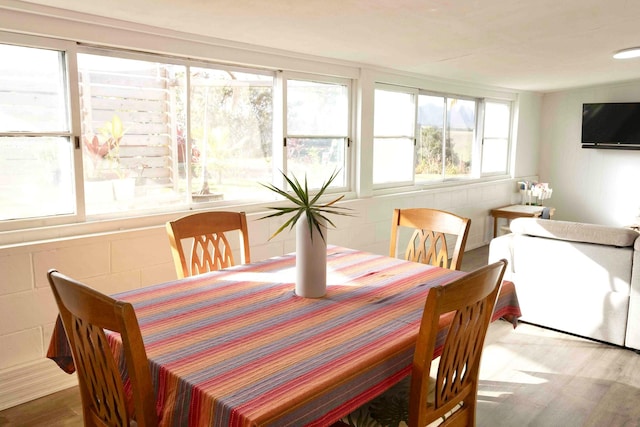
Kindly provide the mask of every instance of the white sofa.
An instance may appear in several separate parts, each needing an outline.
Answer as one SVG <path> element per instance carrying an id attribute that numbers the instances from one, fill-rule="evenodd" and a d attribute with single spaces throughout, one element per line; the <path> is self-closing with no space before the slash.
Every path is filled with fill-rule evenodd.
<path id="1" fill-rule="evenodd" d="M 530 218 L 519 218 L 512 221 L 510 227 L 511 233 L 493 239 L 490 244 L 489 263 L 504 258 L 509 262 L 504 278 L 514 281 L 522 312 L 521 320 L 562 331 L 634 349 L 640 349 L 640 234 L 628 228 Z"/>

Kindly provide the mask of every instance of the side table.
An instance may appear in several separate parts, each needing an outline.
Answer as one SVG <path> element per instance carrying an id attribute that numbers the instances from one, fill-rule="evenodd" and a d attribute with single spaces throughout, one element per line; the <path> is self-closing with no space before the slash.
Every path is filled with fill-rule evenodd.
<path id="1" fill-rule="evenodd" d="M 502 218 L 506 219 L 508 224 L 510 220 L 521 217 L 541 217 L 545 209 L 549 208 L 549 218 L 554 214 L 556 208 L 542 206 L 528 205 L 512 205 L 490 210 L 490 214 L 494 219 L 493 236 L 497 237 L 498 219 Z"/>

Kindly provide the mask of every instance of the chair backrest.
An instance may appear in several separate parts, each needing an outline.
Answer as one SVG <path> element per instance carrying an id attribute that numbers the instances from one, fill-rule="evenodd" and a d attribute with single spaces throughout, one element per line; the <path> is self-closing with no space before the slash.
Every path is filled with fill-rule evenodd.
<path id="1" fill-rule="evenodd" d="M 409 426 L 424 426 L 452 412 L 440 426 L 475 426 L 475 418 L 480 359 L 485 337 L 497 298 L 507 262 L 503 259 L 490 265 L 478 269 L 444 286 L 430 289 L 426 301 L 413 360 L 409 407 Z M 447 313 L 452 318 L 438 363 L 435 381 L 435 389 L 430 375 L 441 316 Z"/>
<path id="2" fill-rule="evenodd" d="M 232 249 L 225 233 L 237 230 L 240 234 L 241 263 L 250 263 L 250 255 L 246 216 L 244 212 L 211 211 L 191 214 L 166 223 L 166 228 L 169 239 L 178 279 L 228 267 L 235 265 Z"/>
<path id="3" fill-rule="evenodd" d="M 54 295 L 72 352 L 80 389 L 85 426 L 130 426 L 132 417 L 139 427 L 157 426 L 156 400 L 151 380 L 149 364 L 135 313 L 132 304 L 116 300 L 67 277 L 55 270 L 49 270 L 48 279 Z M 130 381 L 130 397 L 126 395 L 121 374 L 105 333 L 105 329 L 120 334 L 122 342 L 126 366 L 126 372 Z M 127 406 L 128 401 L 133 403 L 133 407 Z"/>
<path id="4" fill-rule="evenodd" d="M 390 257 L 396 256 L 400 227 L 406 227 L 415 229 L 406 247 L 404 258 L 411 261 L 424 263 L 456 270 L 460 269 L 471 222 L 471 220 L 451 213 L 439 210 L 426 208 L 413 208 L 409 209 L 395 209 L 393 215 L 390 244 Z M 455 245 L 451 256 L 449 256 L 449 249 L 447 245 L 447 235 L 456 237 Z"/>

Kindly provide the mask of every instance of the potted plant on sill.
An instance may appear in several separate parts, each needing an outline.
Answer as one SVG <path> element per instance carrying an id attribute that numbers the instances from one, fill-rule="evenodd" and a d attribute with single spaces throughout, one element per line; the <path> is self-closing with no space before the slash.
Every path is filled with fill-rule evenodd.
<path id="1" fill-rule="evenodd" d="M 328 224 L 335 228 L 335 224 L 331 220 L 328 215 L 335 215 L 352 216 L 349 208 L 334 205 L 344 197 L 344 194 L 326 203 L 319 202 L 325 192 L 338 175 L 339 171 L 335 170 L 314 196 L 310 194 L 306 176 L 302 185 L 294 175 L 291 179 L 281 172 L 292 192 L 291 194 L 271 184 L 261 184 L 265 187 L 293 203 L 293 206 L 275 207 L 269 207 L 277 212 L 265 216 L 259 219 L 270 218 L 285 215 L 292 215 L 270 238 L 274 237 L 288 227 L 291 229 L 296 228 L 296 274 L 295 291 L 297 295 L 310 298 L 318 298 L 324 296 L 326 292 L 326 235 Z"/>
<path id="2" fill-rule="evenodd" d="M 110 191 L 105 188 L 96 191 L 109 194 L 117 199 L 128 200 L 133 198 L 135 189 L 135 179 L 131 170 L 122 165 L 120 155 L 121 142 L 125 134 L 123 124 L 118 116 L 114 115 L 111 120 L 105 123 L 103 127 L 99 129 L 99 133 L 92 136 L 83 136 L 83 142 L 87 156 L 90 161 L 85 163 L 86 184 L 90 182 L 108 183 Z M 91 189 L 86 194 L 91 197 Z"/>

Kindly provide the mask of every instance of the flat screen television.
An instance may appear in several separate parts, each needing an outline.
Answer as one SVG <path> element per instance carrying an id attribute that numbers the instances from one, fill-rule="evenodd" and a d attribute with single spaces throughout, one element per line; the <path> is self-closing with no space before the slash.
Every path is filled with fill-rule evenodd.
<path id="1" fill-rule="evenodd" d="M 636 103 L 583 103 L 582 128 L 582 134 L 581 138 L 582 148 L 611 149 L 640 149 L 640 102 Z"/>

